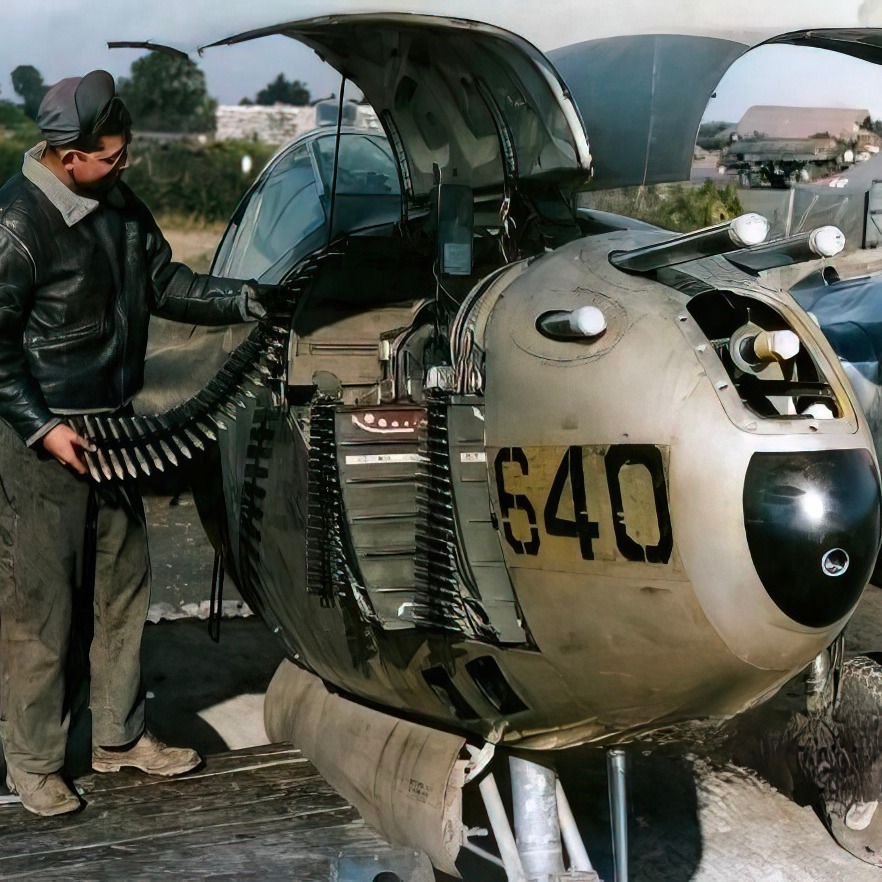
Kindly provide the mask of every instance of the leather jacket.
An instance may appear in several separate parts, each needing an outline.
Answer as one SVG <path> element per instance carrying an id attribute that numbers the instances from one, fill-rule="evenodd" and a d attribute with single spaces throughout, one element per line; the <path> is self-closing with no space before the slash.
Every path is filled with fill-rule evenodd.
<path id="1" fill-rule="evenodd" d="M 26 442 L 31 443 L 58 421 L 57 414 L 116 409 L 126 404 L 142 386 L 149 314 L 192 324 L 219 325 L 237 323 L 247 319 L 247 297 L 255 292 L 250 283 L 195 274 L 183 265 L 171 261 L 171 250 L 147 207 L 122 183 L 116 184 L 116 208 L 108 200 L 70 227 L 58 209 L 36 185 L 18 172 L 0 190 L 0 417 L 11 425 Z"/>

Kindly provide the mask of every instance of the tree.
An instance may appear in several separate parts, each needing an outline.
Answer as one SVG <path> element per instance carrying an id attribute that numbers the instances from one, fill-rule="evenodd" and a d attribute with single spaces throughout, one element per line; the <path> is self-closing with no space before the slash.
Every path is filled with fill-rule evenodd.
<path id="1" fill-rule="evenodd" d="M 882 137 L 882 120 L 875 120 L 868 114 L 860 124 L 860 128 L 873 133 Z"/>
<path id="2" fill-rule="evenodd" d="M 729 139 L 722 134 L 729 129 L 734 129 L 736 124 L 724 121 L 710 121 L 701 123 L 698 131 L 696 144 L 701 148 L 707 150 L 714 150 L 721 149 L 727 145 Z"/>
<path id="3" fill-rule="evenodd" d="M 278 103 L 300 106 L 308 105 L 310 101 L 310 92 L 306 85 L 299 80 L 288 81 L 282 72 L 264 88 L 257 93 L 255 104 L 269 106 Z"/>
<path id="4" fill-rule="evenodd" d="M 698 136 L 695 142 L 703 150 L 721 150 L 729 144 L 729 136 L 725 133 L 731 129 L 734 131 L 736 124 L 719 120 L 710 120 L 712 121 L 702 123 L 698 128 Z"/>
<path id="5" fill-rule="evenodd" d="M 34 67 L 30 65 L 20 65 L 11 72 L 11 78 L 14 90 L 22 99 L 24 104 L 24 110 L 28 117 L 35 119 L 41 102 L 48 88 L 44 83 L 40 72 Z"/>
<path id="6" fill-rule="evenodd" d="M 136 60 L 131 67 L 131 77 L 119 80 L 118 91 L 128 108 L 138 129 L 169 132 L 203 132 L 213 130 L 216 102 L 208 96 L 204 74 L 190 59 L 160 51 L 154 51 Z"/>

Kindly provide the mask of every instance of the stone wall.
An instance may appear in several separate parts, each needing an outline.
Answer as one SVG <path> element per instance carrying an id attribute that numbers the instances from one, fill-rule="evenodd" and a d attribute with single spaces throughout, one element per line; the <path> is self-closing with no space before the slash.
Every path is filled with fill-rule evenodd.
<path id="1" fill-rule="evenodd" d="M 219 105 L 216 112 L 216 139 L 251 141 L 281 145 L 316 126 L 316 110 L 314 106 L 301 107 L 278 104 L 273 106 L 238 105 Z M 366 129 L 380 131 L 380 126 L 375 113 L 369 105 L 352 105 L 355 109 L 355 125 Z"/>

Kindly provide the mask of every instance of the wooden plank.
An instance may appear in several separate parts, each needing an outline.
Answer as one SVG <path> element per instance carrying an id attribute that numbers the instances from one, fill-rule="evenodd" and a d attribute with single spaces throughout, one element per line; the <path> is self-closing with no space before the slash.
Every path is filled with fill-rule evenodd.
<path id="1" fill-rule="evenodd" d="M 294 824 L 267 824 L 257 819 L 245 820 L 227 830 L 185 830 L 171 839 L 146 836 L 142 839 L 74 851 L 25 856 L 0 862 L 0 878 L 82 879 L 111 880 L 141 878 L 228 878 L 293 879 L 302 882 L 313 879 L 329 882 L 331 866 L 341 852 L 381 854 L 392 850 L 361 822 L 344 821 L 328 825 L 319 827 Z"/>
<path id="2" fill-rule="evenodd" d="M 233 751 L 227 751 L 206 757 L 204 765 L 195 772 L 183 778 L 171 779 L 179 781 L 200 775 L 230 772 L 258 763 L 285 760 L 309 764 L 299 750 L 289 744 L 270 744 Z M 135 770 L 123 769 L 119 773 L 105 774 L 93 773 L 76 779 L 79 787 L 88 787 L 90 792 L 96 792 L 134 786 L 147 785 L 170 780 L 143 775 Z"/>
<path id="3" fill-rule="evenodd" d="M 156 779 L 128 769 L 111 775 L 92 774 L 77 781 L 88 805 L 79 813 L 55 818 L 37 818 L 14 806 L 0 807 L 0 879 L 83 879 L 102 880 L 174 878 L 255 879 L 280 878 L 326 882 L 339 853 L 388 855 L 395 850 L 364 824 L 356 812 L 320 776 L 295 748 L 276 745 L 211 756 L 201 771 L 179 779 Z"/>
<path id="4" fill-rule="evenodd" d="M 347 805 L 325 783 L 311 765 L 299 756 L 280 759 L 263 756 L 252 761 L 249 757 L 237 758 L 238 764 L 214 771 L 214 764 L 209 761 L 204 772 L 178 779 L 160 779 L 129 770 L 106 776 L 91 775 L 78 781 L 87 805 L 83 811 L 68 817 L 39 819 L 23 813 L 16 807 L 10 807 L 14 822 L 0 827 L 0 867 L 4 858 L 19 851 L 48 851 L 92 846 L 97 843 L 123 841 L 140 836 L 147 825 L 152 835 L 173 833 L 183 826 L 206 828 L 226 826 L 230 820 L 255 811 L 260 818 L 284 818 Z M 21 831 L 42 827 L 41 835 L 19 839 Z M 107 779 L 116 779 L 117 787 L 105 790 Z M 16 839 L 10 848 L 10 838 Z"/>

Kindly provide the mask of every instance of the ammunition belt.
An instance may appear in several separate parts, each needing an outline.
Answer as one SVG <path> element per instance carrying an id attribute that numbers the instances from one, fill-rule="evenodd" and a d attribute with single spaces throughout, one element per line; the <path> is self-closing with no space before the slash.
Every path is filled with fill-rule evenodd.
<path id="1" fill-rule="evenodd" d="M 255 397 L 249 387 L 271 386 L 281 383 L 286 368 L 288 339 L 293 309 L 316 274 L 321 258 L 315 258 L 303 264 L 285 286 L 292 292 L 287 312 L 275 312 L 260 320 L 244 342 L 233 351 L 217 374 L 192 398 L 164 412 L 150 416 L 97 414 L 77 415 L 67 419 L 68 424 L 94 446 L 95 451 L 84 451 L 84 461 L 93 480 L 99 483 L 132 480 L 178 467 L 217 439 L 216 430 L 226 430 L 228 421 L 235 420 L 237 409 L 245 409 L 244 397 Z"/>

